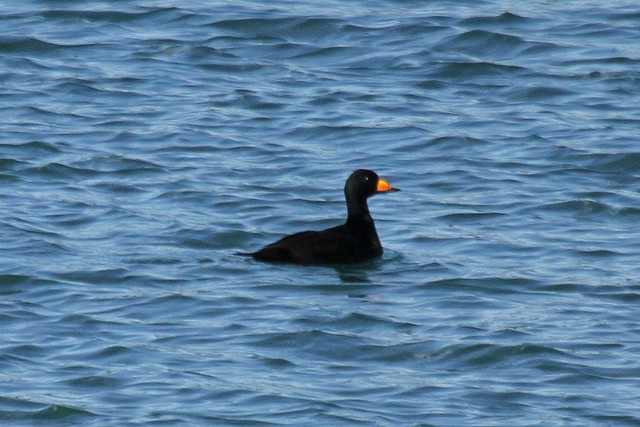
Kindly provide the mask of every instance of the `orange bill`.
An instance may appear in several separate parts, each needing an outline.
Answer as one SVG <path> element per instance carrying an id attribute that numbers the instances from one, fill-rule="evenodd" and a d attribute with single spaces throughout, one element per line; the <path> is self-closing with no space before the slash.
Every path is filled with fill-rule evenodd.
<path id="1" fill-rule="evenodd" d="M 400 191 L 399 190 L 399 189 L 391 187 L 391 186 L 388 182 L 381 178 L 378 180 L 377 187 L 377 192 Z"/>

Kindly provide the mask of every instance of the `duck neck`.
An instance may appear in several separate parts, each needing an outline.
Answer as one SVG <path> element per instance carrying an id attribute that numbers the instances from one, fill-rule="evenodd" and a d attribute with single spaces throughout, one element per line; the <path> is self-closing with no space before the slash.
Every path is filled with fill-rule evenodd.
<path id="1" fill-rule="evenodd" d="M 354 225 L 358 224 L 369 223 L 373 224 L 373 220 L 370 214 L 368 207 L 366 198 L 358 198 L 347 194 L 347 208 L 348 212 L 347 225 Z"/>

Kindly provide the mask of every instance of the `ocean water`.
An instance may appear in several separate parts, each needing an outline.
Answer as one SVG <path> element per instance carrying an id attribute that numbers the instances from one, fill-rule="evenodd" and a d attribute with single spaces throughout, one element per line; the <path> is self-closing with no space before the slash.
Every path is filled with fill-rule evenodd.
<path id="1" fill-rule="evenodd" d="M 369 1 L 178 2 L 36 0 L 0 3 L 0 421 L 3 426 L 245 425 L 512 426 L 639 426 L 640 419 L 640 9 L 635 1 Z M 382 259 L 350 267 L 315 267 L 263 264 L 234 254 L 258 248 L 291 232 L 336 226 L 346 215 L 342 191 L 346 177 L 356 168 L 372 168 L 403 192 L 374 197 L 369 203 L 385 252 Z"/>

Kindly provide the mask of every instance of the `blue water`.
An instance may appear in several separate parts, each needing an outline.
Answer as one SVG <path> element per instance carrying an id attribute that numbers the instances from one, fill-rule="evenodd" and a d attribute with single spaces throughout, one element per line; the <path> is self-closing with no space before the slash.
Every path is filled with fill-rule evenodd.
<path id="1" fill-rule="evenodd" d="M 105 2 L 53 0 L 0 3 L 0 407 L 2 426 L 123 425 L 640 426 L 640 9 L 635 2 L 363 1 Z M 372 168 L 403 192 L 374 197 L 369 204 L 386 254 L 379 261 L 339 268 L 264 264 L 238 256 L 292 232 L 336 226 L 345 215 L 342 187 L 347 176 L 356 168 Z"/>

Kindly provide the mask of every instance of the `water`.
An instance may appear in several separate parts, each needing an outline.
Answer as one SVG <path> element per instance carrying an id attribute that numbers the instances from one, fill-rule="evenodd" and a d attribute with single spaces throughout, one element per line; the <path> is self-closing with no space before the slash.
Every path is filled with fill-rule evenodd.
<path id="1" fill-rule="evenodd" d="M 58 1 L 0 2 L 0 295 L 0 422 L 4 425 L 454 425 L 565 426 L 640 425 L 639 386 L 640 220 L 640 14 L 636 2 L 319 2 L 118 2 Z M 340 268 L 261 264 L 233 254 L 256 249 L 290 232 L 336 226 L 345 215 L 342 187 L 352 169 L 373 168 L 403 192 L 374 197 L 370 204 L 386 254 L 380 261 Z"/>

